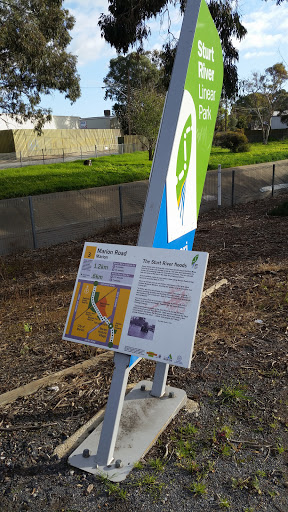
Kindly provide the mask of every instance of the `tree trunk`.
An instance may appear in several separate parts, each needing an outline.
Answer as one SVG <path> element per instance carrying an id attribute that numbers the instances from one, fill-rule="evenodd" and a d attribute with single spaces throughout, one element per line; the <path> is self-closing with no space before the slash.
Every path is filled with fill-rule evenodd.
<path id="1" fill-rule="evenodd" d="M 266 125 L 265 124 L 262 128 L 263 140 L 263 144 L 266 145 L 267 145 L 269 137 L 270 131 L 270 126 Z"/>
<path id="2" fill-rule="evenodd" d="M 152 161 L 153 159 L 153 149 L 150 145 L 148 149 L 149 157 L 149 161 Z"/>

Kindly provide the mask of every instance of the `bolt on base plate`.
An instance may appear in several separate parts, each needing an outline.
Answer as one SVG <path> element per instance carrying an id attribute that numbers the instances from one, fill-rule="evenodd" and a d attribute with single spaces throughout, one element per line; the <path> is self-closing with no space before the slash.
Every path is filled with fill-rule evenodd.
<path id="1" fill-rule="evenodd" d="M 97 464 L 97 452 L 102 426 L 102 422 L 71 455 L 68 460 L 69 464 L 82 470 L 94 474 L 99 474 L 107 476 L 109 480 L 116 482 L 124 480 L 133 468 L 135 463 L 141 459 L 149 450 L 154 444 L 162 432 L 182 407 L 186 404 L 187 398 L 186 394 L 183 390 L 167 386 L 165 395 L 160 398 L 151 396 L 150 393 L 152 386 L 152 382 L 148 381 L 142 381 L 135 386 L 125 397 L 116 444 L 114 452 L 114 458 L 112 462 L 105 466 Z"/>

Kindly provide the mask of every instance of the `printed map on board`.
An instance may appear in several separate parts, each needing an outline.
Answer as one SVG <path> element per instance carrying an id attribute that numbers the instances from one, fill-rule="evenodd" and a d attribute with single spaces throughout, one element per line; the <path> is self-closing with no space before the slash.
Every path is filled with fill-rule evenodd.
<path id="1" fill-rule="evenodd" d="M 107 261 L 105 251 L 100 248 L 98 259 L 96 253 L 98 247 L 87 245 L 85 249 L 80 265 L 79 273 L 76 284 L 64 334 L 64 337 L 77 342 L 117 349 L 119 345 L 132 284 L 136 265 L 121 261 L 120 253 L 118 249 L 117 259 Z"/>

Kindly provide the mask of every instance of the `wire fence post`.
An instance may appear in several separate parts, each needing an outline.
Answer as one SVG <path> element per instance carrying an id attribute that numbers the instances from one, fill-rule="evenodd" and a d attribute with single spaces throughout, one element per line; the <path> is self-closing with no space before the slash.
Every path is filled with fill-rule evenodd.
<path id="1" fill-rule="evenodd" d="M 218 207 L 221 207 L 221 164 L 219 164 L 218 167 L 218 172 L 217 176 L 218 178 L 217 189 Z"/>
<path id="2" fill-rule="evenodd" d="M 36 233 L 34 217 L 33 205 L 32 198 L 33 197 L 29 196 L 29 202 L 30 218 L 32 231 L 33 243 L 33 248 L 36 249 L 37 247 Z"/>
<path id="3" fill-rule="evenodd" d="M 119 202 L 120 218 L 120 224 L 122 227 L 123 223 L 123 216 L 122 199 L 122 189 L 121 184 L 118 188 L 119 198 Z"/>
<path id="4" fill-rule="evenodd" d="M 95 145 L 95 158 L 97 158 L 97 145 Z"/>
<path id="5" fill-rule="evenodd" d="M 20 150 L 20 162 L 21 168 L 23 164 L 22 163 L 22 154 Z"/>
<path id="6" fill-rule="evenodd" d="M 44 149 L 42 149 L 42 158 L 44 164 Z"/>
<path id="7" fill-rule="evenodd" d="M 271 186 L 272 194 L 272 198 L 274 195 L 274 190 L 275 174 L 275 164 L 273 164 L 272 179 L 272 188 Z"/>
<path id="8" fill-rule="evenodd" d="M 65 161 L 65 157 L 64 148 L 63 151 L 63 164 Z"/>
<path id="9" fill-rule="evenodd" d="M 232 207 L 234 206 L 234 202 L 235 198 L 234 199 L 235 189 L 235 170 L 232 170 L 232 188 L 231 203 Z"/>
<path id="10" fill-rule="evenodd" d="M 81 161 L 82 159 L 82 147 L 80 148 L 81 156 Z"/>

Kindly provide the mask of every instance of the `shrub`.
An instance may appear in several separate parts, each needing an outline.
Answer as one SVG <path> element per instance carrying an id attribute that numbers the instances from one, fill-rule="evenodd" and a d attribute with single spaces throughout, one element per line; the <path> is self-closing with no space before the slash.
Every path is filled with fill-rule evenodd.
<path id="1" fill-rule="evenodd" d="M 232 153 L 243 152 L 248 152 L 250 148 L 249 146 L 248 139 L 245 134 L 241 131 L 228 131 L 226 132 L 220 132 L 215 135 L 214 140 L 215 144 L 223 148 L 228 148 Z"/>

